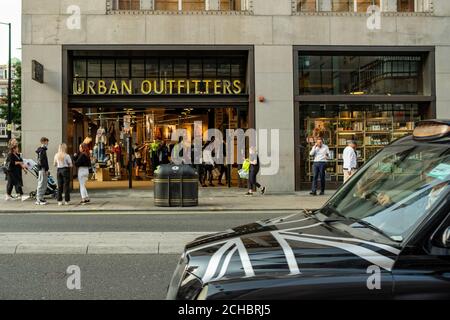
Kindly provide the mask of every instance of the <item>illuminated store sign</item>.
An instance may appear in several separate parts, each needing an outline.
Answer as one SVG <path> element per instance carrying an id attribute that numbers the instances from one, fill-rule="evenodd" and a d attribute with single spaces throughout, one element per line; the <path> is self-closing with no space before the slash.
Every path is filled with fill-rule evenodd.
<path id="1" fill-rule="evenodd" d="M 244 91 L 243 84 L 240 80 L 143 80 L 138 82 L 131 80 L 95 80 L 97 81 L 77 79 L 73 81 L 73 94 L 76 95 L 164 95 L 180 95 L 184 94 L 193 95 L 239 95 Z"/>

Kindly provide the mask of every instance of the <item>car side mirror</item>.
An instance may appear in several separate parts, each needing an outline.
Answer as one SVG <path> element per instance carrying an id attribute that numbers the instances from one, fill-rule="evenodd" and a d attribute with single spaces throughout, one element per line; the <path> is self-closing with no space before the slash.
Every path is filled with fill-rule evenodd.
<path id="1" fill-rule="evenodd" d="M 442 238 L 442 242 L 444 246 L 444 247 L 449 248 L 450 248 L 450 227 L 448 227 L 443 233 Z"/>

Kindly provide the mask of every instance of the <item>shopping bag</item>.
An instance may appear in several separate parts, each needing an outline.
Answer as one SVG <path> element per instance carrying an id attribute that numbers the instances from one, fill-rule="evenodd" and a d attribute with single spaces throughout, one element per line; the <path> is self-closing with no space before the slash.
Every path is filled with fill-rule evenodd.
<path id="1" fill-rule="evenodd" d="M 250 166 L 250 161 L 249 159 L 245 159 L 242 165 L 242 170 L 243 170 L 247 172 L 249 172 Z"/>
<path id="2" fill-rule="evenodd" d="M 218 179 L 220 176 L 220 170 L 217 168 L 215 168 L 212 172 L 213 177 L 214 179 Z"/>
<path id="3" fill-rule="evenodd" d="M 249 171 L 243 170 L 245 169 L 240 169 L 238 172 L 240 178 L 243 179 L 248 179 L 249 177 Z"/>

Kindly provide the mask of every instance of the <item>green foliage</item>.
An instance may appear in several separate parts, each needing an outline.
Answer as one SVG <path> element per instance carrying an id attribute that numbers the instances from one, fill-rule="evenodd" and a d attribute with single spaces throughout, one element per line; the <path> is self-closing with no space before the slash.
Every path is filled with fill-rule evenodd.
<path id="1" fill-rule="evenodd" d="M 17 125 L 19 125 L 19 129 L 20 131 L 21 119 L 21 61 L 13 61 L 13 68 L 15 68 L 15 78 L 12 83 L 12 122 Z M 0 118 L 4 119 L 8 119 L 8 108 L 7 103 L 0 106 Z"/>

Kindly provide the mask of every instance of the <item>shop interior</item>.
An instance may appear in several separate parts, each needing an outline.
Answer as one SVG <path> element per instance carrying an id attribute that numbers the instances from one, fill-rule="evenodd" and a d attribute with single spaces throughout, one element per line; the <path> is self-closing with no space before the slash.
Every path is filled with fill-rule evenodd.
<path id="1" fill-rule="evenodd" d="M 421 120 L 424 108 L 416 104 L 384 104 L 362 105 L 346 104 L 330 105 L 301 105 L 301 138 L 304 142 L 302 146 L 302 164 L 301 171 L 304 181 L 311 183 L 313 176 L 313 159 L 309 156 L 309 152 L 314 145 L 317 137 L 322 137 L 330 150 L 330 157 L 327 168 L 327 180 L 331 182 L 343 183 L 343 151 L 349 141 L 353 139 L 357 144 L 358 167 L 362 165 L 381 149 L 393 141 L 413 132 L 415 123 Z"/>
<path id="2" fill-rule="evenodd" d="M 248 128 L 248 113 L 246 108 L 228 107 L 159 107 L 137 108 L 127 107 L 121 108 L 113 107 L 93 108 L 71 108 L 69 114 L 68 137 L 70 152 L 75 153 L 80 143 L 87 143 L 91 151 L 94 171 L 89 182 L 89 189 L 120 189 L 129 187 L 129 158 L 132 162 L 132 172 L 133 188 L 149 188 L 153 187 L 154 172 L 160 164 L 170 163 L 172 150 L 177 141 L 172 141 L 172 133 L 178 129 L 186 129 L 188 136 L 192 141 L 194 134 L 194 122 L 202 121 L 203 144 L 207 141 L 207 129 L 216 128 L 223 132 L 224 138 L 226 129 Z M 219 178 L 219 170 L 213 170 L 213 186 L 233 187 L 244 186 L 244 181 L 239 180 L 238 168 L 230 165 L 230 182 L 227 178 L 228 174 L 224 174 Z M 74 187 L 79 186 L 75 175 L 74 176 Z M 128 138 L 132 138 L 130 147 Z"/>

